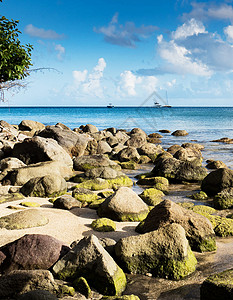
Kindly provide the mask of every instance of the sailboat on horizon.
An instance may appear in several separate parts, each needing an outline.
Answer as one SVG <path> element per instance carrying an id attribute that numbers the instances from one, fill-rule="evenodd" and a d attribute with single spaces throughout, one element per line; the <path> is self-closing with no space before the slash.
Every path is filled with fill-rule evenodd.
<path id="1" fill-rule="evenodd" d="M 149 97 L 149 98 L 153 98 L 154 100 L 154 106 L 152 107 L 159 108 L 171 108 L 172 106 L 168 104 L 168 100 L 167 91 L 166 92 L 166 100 L 163 99 L 158 93 L 154 91 Z M 165 104 L 163 105 L 157 100 L 159 99 L 162 102 Z"/>

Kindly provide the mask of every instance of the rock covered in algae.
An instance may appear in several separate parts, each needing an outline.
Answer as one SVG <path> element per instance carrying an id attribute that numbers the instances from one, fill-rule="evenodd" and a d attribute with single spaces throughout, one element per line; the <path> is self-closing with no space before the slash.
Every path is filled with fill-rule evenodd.
<path id="1" fill-rule="evenodd" d="M 143 221 L 137 226 L 136 231 L 143 233 L 149 232 L 155 230 L 164 226 L 168 224 L 175 223 L 179 224 L 185 229 L 187 240 L 188 238 L 192 250 L 203 252 L 206 251 L 212 251 L 216 250 L 216 245 L 215 236 L 211 222 L 206 218 L 190 210 L 184 208 L 170 200 L 164 200 L 153 208 L 149 213 L 145 220 Z"/>
<path id="2" fill-rule="evenodd" d="M 193 253 L 190 248 L 188 241 L 185 236 L 185 232 L 182 226 L 178 224 L 171 224 L 154 231 L 142 235 L 123 238 L 118 241 L 115 247 L 116 256 L 120 266 L 129 273 L 140 274 L 152 273 L 153 276 L 175 279 L 180 279 L 190 274 L 195 271 L 197 261 Z"/>
<path id="3" fill-rule="evenodd" d="M 165 196 L 165 195 L 162 191 L 158 190 L 155 188 L 150 188 L 145 190 L 139 195 L 142 200 L 148 205 L 152 206 L 156 205 L 162 201 L 163 199 L 161 198 Z"/>
<path id="4" fill-rule="evenodd" d="M 232 208 L 233 206 L 233 188 L 231 187 L 224 189 L 220 192 L 215 195 L 213 199 L 213 203 L 215 208 L 220 209 L 225 209 Z"/>
<path id="5" fill-rule="evenodd" d="M 121 296 L 104 296 L 100 299 L 103 300 L 140 300 L 140 298 L 138 296 L 134 295 L 125 295 Z"/>
<path id="6" fill-rule="evenodd" d="M 104 295 L 120 295 L 124 290 L 126 286 L 126 278 L 124 273 L 121 268 L 117 265 L 113 259 L 109 254 L 102 246 L 96 236 L 92 235 L 84 238 L 54 265 L 53 269 L 53 273 L 59 278 L 65 280 L 67 279 L 73 281 L 78 278 L 82 276 L 87 280 L 88 284 Z"/>
<path id="7" fill-rule="evenodd" d="M 21 229 L 35 227 L 42 226 L 46 225 L 49 221 L 43 214 L 43 213 L 38 210 L 34 209 L 28 209 L 26 210 L 17 212 L 0 218 L 0 228 L 5 228 L 11 230 L 17 229 Z"/>
<path id="8" fill-rule="evenodd" d="M 210 276 L 202 283 L 200 291 L 200 299 L 203 300 L 218 300 L 222 299 L 233 300 L 233 269 L 229 269 L 229 270 L 224 271 Z"/>
<path id="9" fill-rule="evenodd" d="M 112 195 L 107 198 L 100 206 L 98 210 L 98 215 L 101 217 L 107 217 L 113 220 L 118 221 L 141 221 L 147 216 L 148 212 L 148 207 L 145 203 L 132 189 L 125 187 L 121 187 Z"/>
<path id="10" fill-rule="evenodd" d="M 106 218 L 99 218 L 101 219 L 97 219 L 92 222 L 91 226 L 94 230 L 104 232 L 114 231 L 116 230 L 116 226 L 115 222 L 110 219 Z"/>

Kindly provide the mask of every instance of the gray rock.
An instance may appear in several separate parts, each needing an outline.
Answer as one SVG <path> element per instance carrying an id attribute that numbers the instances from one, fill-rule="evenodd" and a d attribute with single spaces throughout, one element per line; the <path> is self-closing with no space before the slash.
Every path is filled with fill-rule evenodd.
<path id="1" fill-rule="evenodd" d="M 30 120 L 23 120 L 19 125 L 19 130 L 24 131 L 33 131 L 34 133 L 41 130 L 45 129 L 45 125 L 39 122 L 34 121 Z"/>
<path id="2" fill-rule="evenodd" d="M 187 143 L 183 143 L 181 146 L 181 147 L 186 148 L 193 148 L 199 150 L 203 150 L 205 147 L 201 144 L 196 143 L 192 143 L 186 142 Z"/>
<path id="3" fill-rule="evenodd" d="M 17 158 L 13 157 L 9 157 L 2 159 L 0 162 L 0 170 L 3 171 L 7 169 L 10 170 L 20 168 L 26 166 L 22 161 Z"/>
<path id="4" fill-rule="evenodd" d="M 58 298 L 56 296 L 45 290 L 34 290 L 23 294 L 18 297 L 17 296 L 17 300 L 57 300 Z"/>
<path id="5" fill-rule="evenodd" d="M 47 126 L 44 130 L 39 133 L 38 135 L 45 138 L 51 138 L 57 141 L 58 144 L 64 149 L 72 156 L 80 156 L 84 155 L 85 150 L 89 141 L 93 139 L 89 135 L 76 133 L 74 131 L 62 129 L 58 127 L 54 126 Z"/>
<path id="6" fill-rule="evenodd" d="M 143 145 L 147 143 L 146 135 L 145 137 L 143 134 L 139 134 L 135 133 L 130 135 L 130 139 L 126 141 L 125 145 L 129 147 L 133 147 L 138 148 L 142 147 Z"/>
<path id="7" fill-rule="evenodd" d="M 55 161 L 52 161 L 48 162 L 43 162 L 35 164 L 32 164 L 28 166 L 19 168 L 9 173 L 5 179 L 9 179 L 12 185 L 22 185 L 29 181 L 30 179 L 38 177 L 43 177 L 47 175 L 61 176 L 66 179 L 67 179 L 71 178 L 73 174 L 72 170 L 68 166 L 63 164 L 62 162 Z"/>
<path id="8" fill-rule="evenodd" d="M 52 275 L 49 271 L 45 270 L 16 270 L 18 271 L 13 271 L 6 275 L 0 276 L 0 299 L 6 299 L 18 296 L 19 295 L 34 290 L 46 290 L 52 293 L 56 293 L 58 287 L 54 280 Z"/>
<path id="9" fill-rule="evenodd" d="M 208 251 L 212 251 L 216 250 L 215 234 L 214 233 L 213 228 L 209 220 L 203 216 L 192 211 L 188 210 L 169 200 L 164 200 L 153 208 L 149 213 L 145 220 L 135 229 L 141 233 L 144 233 L 156 230 L 169 224 L 176 223 L 181 225 L 185 230 L 186 236 L 191 246 L 192 250 L 201 252 Z"/>
<path id="10" fill-rule="evenodd" d="M 142 199 L 131 189 L 127 187 L 121 187 L 113 194 L 105 199 L 105 200 L 100 206 L 98 210 L 98 215 L 101 217 L 107 217 L 113 220 L 120 221 L 141 221 L 147 216 L 148 212 L 148 207 Z"/>
<path id="11" fill-rule="evenodd" d="M 53 203 L 53 207 L 56 208 L 69 210 L 73 208 L 79 208 L 83 205 L 82 204 L 81 202 L 77 200 L 73 197 L 69 195 L 64 195 L 56 199 Z"/>
<path id="12" fill-rule="evenodd" d="M 18 131 L 15 127 L 3 120 L 1 120 L 0 123 L 0 139 L 3 138 L 3 139 L 12 140 L 16 140 L 16 139 L 18 135 Z"/>
<path id="13" fill-rule="evenodd" d="M 112 149 L 106 141 L 99 141 L 97 149 L 97 153 L 100 154 L 111 153 Z"/>
<path id="14" fill-rule="evenodd" d="M 180 279 L 195 271 L 195 267 L 197 262 L 193 253 L 185 236 L 185 232 L 182 226 L 178 224 L 170 224 L 155 231 L 137 236 L 130 236 L 119 240 L 115 247 L 116 256 L 120 266 L 128 272 L 135 274 L 141 274 L 152 273 L 153 276 L 175 279 Z"/>
<path id="15" fill-rule="evenodd" d="M 123 272 L 114 261 L 107 251 L 102 247 L 97 238 L 93 235 L 89 236 L 82 239 L 82 240 L 55 264 L 53 268 L 53 273 L 59 278 L 65 280 L 74 280 L 82 275 L 87 280 L 90 285 L 94 287 L 97 291 L 105 295 L 117 295 L 121 294 L 124 290 L 126 286 L 126 278 Z"/>
<path id="16" fill-rule="evenodd" d="M 232 208 L 233 206 L 233 187 L 229 187 L 222 190 L 214 196 L 213 201 L 214 207 L 218 209 L 225 209 Z"/>
<path id="17" fill-rule="evenodd" d="M 123 162 L 126 161 L 132 161 L 130 160 L 137 162 L 140 160 L 140 156 L 136 148 L 134 147 L 128 147 L 123 149 L 119 152 L 118 152 L 117 156 L 119 161 Z"/>
<path id="18" fill-rule="evenodd" d="M 86 124 L 83 128 L 83 130 L 82 128 L 83 132 L 92 133 L 98 132 L 99 131 L 97 127 L 94 125 L 90 124 Z"/>
<path id="19" fill-rule="evenodd" d="M 160 153 L 164 152 L 163 148 L 159 145 L 156 145 L 151 143 L 147 143 L 145 144 L 139 148 L 137 150 L 140 155 L 146 155 L 150 157 L 155 157 Z"/>
<path id="20" fill-rule="evenodd" d="M 76 158 L 73 160 L 74 170 L 80 171 L 84 171 L 95 168 L 102 167 L 110 167 L 119 171 L 120 167 L 116 162 L 112 161 L 104 155 L 98 154 L 100 155 L 81 156 L 83 157 L 77 158 Z"/>
<path id="21" fill-rule="evenodd" d="M 129 135 L 127 135 L 124 131 L 120 131 L 119 129 L 115 135 L 115 136 L 118 140 L 119 143 L 123 144 L 130 138 Z"/>
<path id="22" fill-rule="evenodd" d="M 233 186 L 233 170 L 231 170 L 227 168 L 220 168 L 214 171 L 213 171 L 206 176 L 203 180 L 201 185 L 201 189 L 209 196 L 213 196 L 222 191 L 223 189 L 228 188 Z"/>
<path id="23" fill-rule="evenodd" d="M 183 147 L 178 150 L 177 150 L 173 156 L 173 157 L 182 161 L 187 161 L 194 165 L 195 166 L 201 166 L 202 164 L 202 159 L 203 161 L 202 155 L 200 150 L 191 147 L 183 148 Z"/>
<path id="24" fill-rule="evenodd" d="M 37 136 L 32 138 L 26 139 L 23 142 L 15 144 L 12 152 L 12 156 L 16 157 L 23 161 L 24 163 L 28 164 L 32 164 L 40 162 L 49 161 L 61 161 L 69 167 L 72 168 L 73 165 L 72 160 L 68 153 L 60 146 L 58 144 L 55 140 L 47 138 Z"/>
<path id="25" fill-rule="evenodd" d="M 43 214 L 43 213 L 38 210 L 34 209 L 28 209 L 26 210 L 20 211 L 0 218 L 0 228 L 5 228 L 9 230 L 22 229 L 36 227 L 42 226 L 46 225 L 49 221 Z"/>
<path id="26" fill-rule="evenodd" d="M 27 234 L 22 237 L 10 243 L 5 245 L 0 248 L 0 257 L 6 257 L 2 262 L 1 260 L 0 271 L 2 273 L 7 273 L 14 270 L 25 269 L 23 270 L 44 269 L 48 269 L 53 266 L 53 264 L 57 262 L 59 258 L 65 254 L 69 251 L 69 247 L 66 246 L 60 241 L 51 236 L 39 234 Z"/>
<path id="27" fill-rule="evenodd" d="M 172 131 L 172 135 L 177 136 L 184 136 L 188 135 L 188 132 L 184 130 L 177 130 L 173 132 Z"/>
<path id="28" fill-rule="evenodd" d="M 167 149 L 167 152 L 173 155 L 174 154 L 183 147 L 179 146 L 181 145 L 179 145 L 176 144 L 171 146 Z"/>
<path id="29" fill-rule="evenodd" d="M 206 167 L 208 169 L 216 169 L 223 168 L 227 168 L 227 166 L 222 161 L 218 160 L 214 161 L 216 160 L 208 160 Z"/>
<path id="30" fill-rule="evenodd" d="M 96 168 L 90 169 L 85 172 L 85 177 L 92 178 L 96 178 L 111 179 L 115 178 L 119 176 L 124 176 L 124 174 L 120 171 L 118 171 L 110 167 L 100 167 Z"/>

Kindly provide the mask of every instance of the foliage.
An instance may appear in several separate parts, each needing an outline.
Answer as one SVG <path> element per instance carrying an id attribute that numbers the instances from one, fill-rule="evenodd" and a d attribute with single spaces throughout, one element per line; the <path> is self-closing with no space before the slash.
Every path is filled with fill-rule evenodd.
<path id="1" fill-rule="evenodd" d="M 22 45 L 18 37 L 21 32 L 16 28 L 19 21 L 9 20 L 5 17 L 3 15 L 0 19 L 0 83 L 4 83 L 4 82 L 17 80 L 25 78 L 29 74 L 28 69 L 31 65 L 31 53 L 32 47 L 30 44 Z"/>

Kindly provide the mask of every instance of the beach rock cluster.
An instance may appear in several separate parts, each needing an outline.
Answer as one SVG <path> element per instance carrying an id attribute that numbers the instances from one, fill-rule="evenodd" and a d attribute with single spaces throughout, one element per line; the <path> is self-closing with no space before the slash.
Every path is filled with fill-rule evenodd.
<path id="1" fill-rule="evenodd" d="M 140 299 L 133 295 L 120 296 L 125 290 L 127 282 L 125 273 L 151 275 L 157 277 L 179 280 L 195 272 L 197 262 L 193 251 L 203 252 L 216 251 L 215 234 L 224 236 L 232 220 L 213 215 L 215 211 L 200 209 L 191 206 L 187 209 L 169 200 L 170 184 L 193 183 L 201 183 L 201 193 L 196 193 L 193 199 L 202 200 L 205 191 L 205 197 L 214 197 L 214 207 L 227 209 L 233 205 L 233 172 L 227 168 L 218 168 L 222 164 L 215 162 L 216 170 L 209 174 L 206 168 L 202 166 L 202 145 L 195 143 L 187 143 L 171 146 L 165 151 L 160 144 L 161 135 L 157 133 L 147 134 L 139 128 L 134 128 L 130 132 L 109 128 L 99 131 L 96 126 L 88 124 L 72 130 L 62 123 L 51 126 L 28 120 L 24 120 L 18 125 L 13 126 L 3 121 L 0 122 L 0 174 L 1 188 L 9 187 L 0 197 L 0 203 L 30 197 L 51 198 L 52 209 L 74 211 L 86 208 L 96 209 L 96 218 L 89 226 L 96 232 L 72 243 L 69 247 L 52 236 L 39 234 L 27 234 L 12 242 L 0 247 L 0 299 L 33 299 L 40 296 L 49 299 L 82 293 L 86 298 L 91 298 L 93 289 L 108 299 Z M 43 214 L 43 210 L 38 208 L 35 202 L 23 201 L 25 209 L 0 217 L 0 229 L 14 230 L 44 226 L 50 221 Z M 104 241 L 96 237 L 100 233 L 115 231 L 117 222 L 139 222 L 135 227 L 135 235 L 119 238 L 115 241 Z M 135 169 L 146 163 L 154 164 L 150 172 L 137 176 L 137 184 L 144 188 L 139 195 L 131 188 L 135 182 L 125 174 L 125 169 Z M 172 133 L 173 137 L 189 135 L 185 130 L 178 130 Z M 164 130 L 160 133 L 169 134 L 169 130 Z"/>

